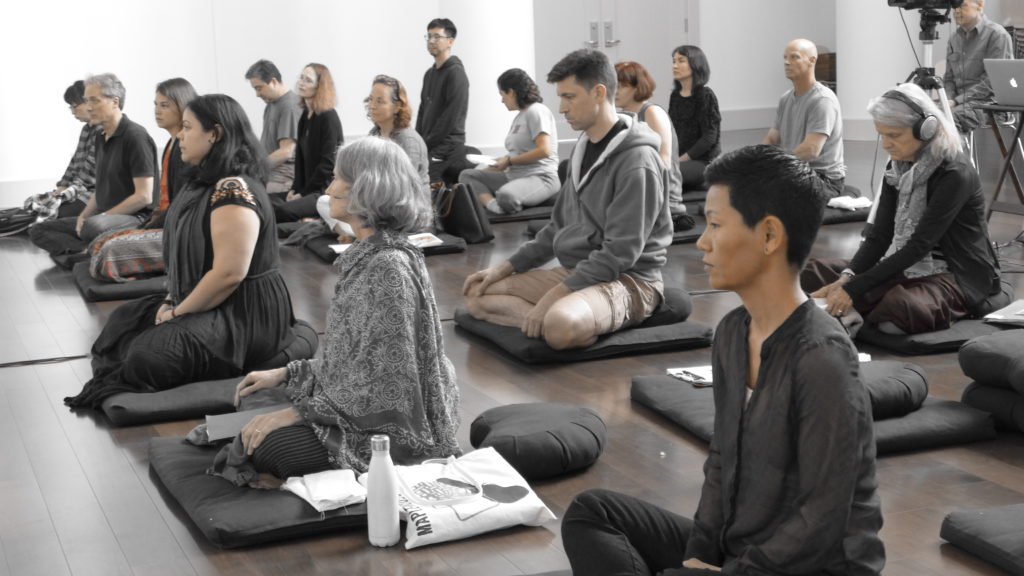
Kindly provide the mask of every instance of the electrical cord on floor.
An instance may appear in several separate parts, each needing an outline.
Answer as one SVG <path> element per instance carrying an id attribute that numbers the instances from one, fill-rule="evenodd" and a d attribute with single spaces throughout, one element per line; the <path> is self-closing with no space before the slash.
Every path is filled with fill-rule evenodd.
<path id="1" fill-rule="evenodd" d="M 77 355 L 38 359 L 27 360 L 4 363 L 0 363 L 0 368 L 29 366 L 34 365 L 58 363 L 78 359 L 87 358 L 88 354 L 80 354 L 82 355 Z"/>

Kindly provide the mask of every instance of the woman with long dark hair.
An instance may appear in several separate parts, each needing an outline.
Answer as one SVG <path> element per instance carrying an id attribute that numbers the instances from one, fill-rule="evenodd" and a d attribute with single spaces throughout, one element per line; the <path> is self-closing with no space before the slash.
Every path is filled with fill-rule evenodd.
<path id="1" fill-rule="evenodd" d="M 229 96 L 216 94 L 198 97 L 185 108 L 179 137 L 182 159 L 192 166 L 188 180 L 169 208 L 165 226 L 164 243 L 168 293 L 130 301 L 114 311 L 92 349 L 93 377 L 78 396 L 64 399 L 72 407 L 97 407 L 106 397 L 121 391 L 156 391 L 199 380 L 236 376 L 273 358 L 294 339 L 291 329 L 293 321 L 290 297 L 278 269 L 278 250 L 272 209 L 262 186 L 266 177 L 265 154 L 241 106 Z"/>
<path id="2" fill-rule="evenodd" d="M 464 170 L 459 177 L 459 183 L 468 186 L 490 212 L 501 214 L 518 212 L 524 208 L 540 204 L 554 196 L 559 189 L 557 143 L 557 132 L 553 114 L 542 102 L 538 87 L 525 71 L 515 68 L 506 71 L 499 76 L 497 83 L 502 102 L 509 111 L 518 111 L 505 140 L 506 155 L 497 159 L 494 165 L 483 169 Z"/>
<path id="3" fill-rule="evenodd" d="M 698 46 L 683 45 L 674 49 L 672 68 L 675 88 L 671 95 L 668 113 L 678 140 L 679 163 L 684 189 L 703 184 L 703 173 L 708 164 L 721 153 L 720 134 L 721 115 L 716 94 L 706 85 L 710 78 L 710 67 L 705 54 Z"/>

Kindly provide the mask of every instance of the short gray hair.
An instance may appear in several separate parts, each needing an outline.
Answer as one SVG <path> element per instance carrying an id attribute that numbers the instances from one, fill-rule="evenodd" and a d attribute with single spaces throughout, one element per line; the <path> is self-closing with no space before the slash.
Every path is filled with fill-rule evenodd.
<path id="1" fill-rule="evenodd" d="M 90 86 L 90 84 L 99 86 L 103 95 L 108 98 L 118 98 L 118 102 L 119 108 L 123 110 L 125 102 L 126 91 L 124 86 L 117 76 L 111 73 L 105 73 L 90 76 L 85 79 L 85 84 Z"/>
<path id="2" fill-rule="evenodd" d="M 939 121 L 939 127 L 935 135 L 927 144 L 938 157 L 949 160 L 955 159 L 961 152 L 961 144 L 959 135 L 951 120 L 945 114 L 917 84 L 905 83 L 897 86 L 892 90 L 900 93 L 913 102 L 927 115 L 934 115 Z M 874 120 L 881 124 L 896 126 L 911 127 L 922 118 L 921 114 L 913 110 L 904 101 L 883 96 L 872 99 L 869 103 L 867 110 Z"/>
<path id="3" fill-rule="evenodd" d="M 371 136 L 362 138 L 340 148 L 336 158 L 334 174 L 350 185 L 348 200 L 348 213 L 362 221 L 364 225 L 376 230 L 387 229 L 400 232 L 413 233 L 428 231 L 433 221 L 432 209 L 427 190 L 404 150 L 391 140 Z"/>

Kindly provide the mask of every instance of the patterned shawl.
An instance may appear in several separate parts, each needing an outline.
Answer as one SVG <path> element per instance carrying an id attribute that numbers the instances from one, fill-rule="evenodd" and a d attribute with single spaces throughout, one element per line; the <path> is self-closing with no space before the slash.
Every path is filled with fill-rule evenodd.
<path id="1" fill-rule="evenodd" d="M 331 461 L 337 466 L 365 472 L 371 456 L 369 436 L 382 433 L 391 436 L 391 455 L 397 463 L 409 463 L 461 453 L 455 436 L 459 421 L 459 392 L 453 368 L 445 355 L 442 334 L 432 287 L 421 253 L 401 233 L 380 230 L 366 240 L 356 242 L 336 259 L 339 277 L 329 311 L 326 334 L 314 359 L 293 362 L 288 365 L 289 378 L 285 385 L 300 414 L 327 447 Z"/>
<path id="2" fill-rule="evenodd" d="M 942 162 L 942 158 L 936 156 L 930 145 L 927 144 L 921 148 L 916 162 L 892 161 L 890 167 L 885 174 L 886 182 L 898 189 L 898 196 L 893 238 L 885 255 L 889 257 L 904 247 L 916 230 L 919 222 L 923 215 L 927 204 L 927 182 L 936 169 Z M 935 259 L 930 252 L 920 260 L 904 270 L 904 275 L 908 278 L 916 278 L 946 272 L 946 265 L 943 260 Z"/>

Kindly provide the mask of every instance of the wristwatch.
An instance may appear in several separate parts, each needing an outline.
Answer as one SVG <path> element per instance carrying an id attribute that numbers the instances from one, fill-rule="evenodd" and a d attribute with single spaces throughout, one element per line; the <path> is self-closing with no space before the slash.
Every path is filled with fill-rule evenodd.
<path id="1" fill-rule="evenodd" d="M 840 274 L 851 278 L 855 276 L 856 275 L 854 271 L 853 272 L 850 268 L 846 268 L 842 270 Z"/>

